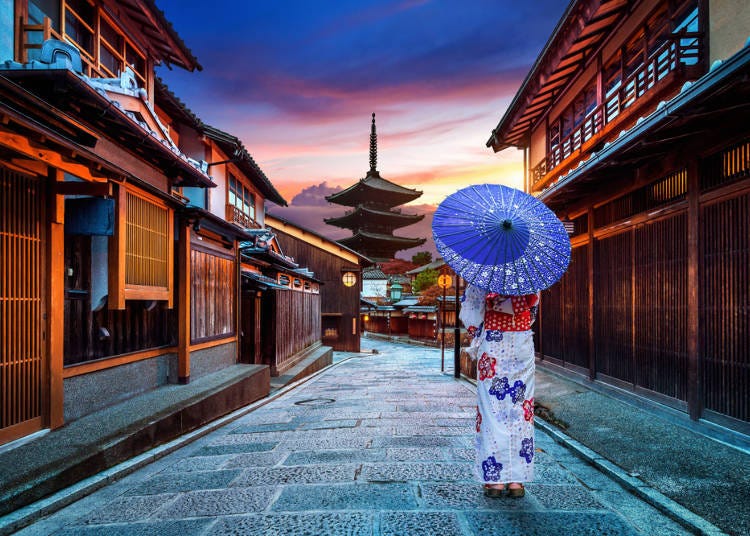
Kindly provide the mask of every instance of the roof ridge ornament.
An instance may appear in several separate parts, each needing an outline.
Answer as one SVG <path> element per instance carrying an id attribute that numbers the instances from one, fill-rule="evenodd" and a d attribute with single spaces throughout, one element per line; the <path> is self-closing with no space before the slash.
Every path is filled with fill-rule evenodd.
<path id="1" fill-rule="evenodd" d="M 373 111 L 372 116 L 372 123 L 370 137 L 370 152 L 369 156 L 370 164 L 370 172 L 376 172 L 377 158 L 377 138 L 375 120 L 375 114 Z"/>

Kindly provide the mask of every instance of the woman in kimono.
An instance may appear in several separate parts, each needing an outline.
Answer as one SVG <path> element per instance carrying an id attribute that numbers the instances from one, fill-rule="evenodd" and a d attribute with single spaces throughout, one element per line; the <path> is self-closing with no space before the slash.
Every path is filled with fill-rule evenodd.
<path id="1" fill-rule="evenodd" d="M 486 496 L 501 497 L 507 488 L 510 497 L 524 497 L 524 483 L 533 480 L 534 434 L 533 420 L 534 396 L 534 348 L 531 328 L 539 295 L 507 296 L 491 293 L 469 285 L 462 300 L 460 318 L 473 338 L 468 352 L 477 363 L 476 465 L 477 476 L 484 484 Z"/>

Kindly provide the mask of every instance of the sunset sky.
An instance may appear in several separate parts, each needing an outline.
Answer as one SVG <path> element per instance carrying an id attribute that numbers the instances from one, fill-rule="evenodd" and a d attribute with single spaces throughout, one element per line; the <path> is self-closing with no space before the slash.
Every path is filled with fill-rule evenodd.
<path id="1" fill-rule="evenodd" d="M 200 73 L 160 67 L 157 72 L 169 86 L 203 121 L 239 137 L 291 207 L 269 207 L 269 211 L 337 240 L 351 233 L 323 224 L 322 218 L 343 212 L 344 208 L 326 203 L 322 196 L 364 177 L 369 167 L 368 149 L 371 113 L 377 114 L 378 169 L 384 178 L 425 193 L 405 210 L 430 214 L 445 196 L 470 183 L 497 182 L 520 186 L 522 177 L 521 152 L 513 149 L 495 154 L 484 145 L 566 7 L 568 0 L 486 0 L 272 1 L 220 0 L 208 11 L 203 1 L 155 0 L 204 68 Z M 422 223 L 396 231 L 397 235 L 429 238 L 429 216 Z M 397 256 L 409 259 L 410 250 Z"/>

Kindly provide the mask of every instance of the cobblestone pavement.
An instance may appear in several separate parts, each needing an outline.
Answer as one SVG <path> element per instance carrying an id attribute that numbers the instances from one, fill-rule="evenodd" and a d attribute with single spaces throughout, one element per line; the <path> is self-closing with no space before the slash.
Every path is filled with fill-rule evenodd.
<path id="1" fill-rule="evenodd" d="M 486 499 L 472 473 L 475 390 L 468 382 L 453 379 L 451 370 L 440 373 L 440 350 L 364 340 L 380 353 L 338 355 L 335 366 L 239 419 L 24 529 L 20 534 L 173 535 L 426 535 L 685 534 L 682 528 L 567 451 L 539 429 L 536 433 L 536 482 L 528 484 L 525 499 Z"/>

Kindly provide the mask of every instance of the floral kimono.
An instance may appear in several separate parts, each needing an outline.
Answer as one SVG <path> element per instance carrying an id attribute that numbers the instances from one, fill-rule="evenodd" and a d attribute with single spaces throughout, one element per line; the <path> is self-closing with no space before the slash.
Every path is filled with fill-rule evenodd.
<path id="1" fill-rule="evenodd" d="M 477 364 L 477 385 L 478 403 L 476 421 L 476 470 L 479 480 L 489 484 L 533 481 L 534 433 L 533 421 L 534 385 L 534 348 L 531 328 L 539 295 L 507 296 L 487 292 L 472 286 L 468 286 L 462 300 L 460 319 L 474 337 L 468 351 Z"/>

